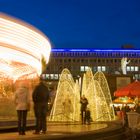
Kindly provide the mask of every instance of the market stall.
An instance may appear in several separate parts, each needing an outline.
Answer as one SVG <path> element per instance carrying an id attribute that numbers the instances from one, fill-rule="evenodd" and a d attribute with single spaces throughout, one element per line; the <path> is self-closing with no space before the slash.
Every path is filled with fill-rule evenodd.
<path id="1" fill-rule="evenodd" d="M 140 81 L 134 81 L 134 82 L 129 84 L 124 87 L 120 88 L 114 92 L 114 96 L 117 97 L 125 97 L 123 96 L 132 97 L 140 97 Z"/>

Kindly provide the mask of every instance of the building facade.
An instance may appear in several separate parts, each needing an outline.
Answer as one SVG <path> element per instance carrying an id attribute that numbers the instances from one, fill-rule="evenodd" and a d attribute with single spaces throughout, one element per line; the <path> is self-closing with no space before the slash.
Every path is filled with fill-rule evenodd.
<path id="1" fill-rule="evenodd" d="M 58 80 L 61 73 L 64 68 L 68 68 L 73 76 L 75 78 L 82 75 L 89 67 L 92 69 L 93 73 L 98 72 L 96 71 L 101 71 L 105 74 L 108 75 L 122 75 L 121 62 L 121 61 L 123 57 L 127 57 L 127 59 L 131 61 L 130 62 L 126 67 L 127 75 L 133 75 L 133 78 L 138 79 L 140 79 L 140 50 L 131 49 L 111 50 L 106 50 L 88 49 L 52 49 L 52 50 L 49 63 L 48 63 L 46 71 L 46 74 L 43 75 L 44 79 L 53 80 Z"/>

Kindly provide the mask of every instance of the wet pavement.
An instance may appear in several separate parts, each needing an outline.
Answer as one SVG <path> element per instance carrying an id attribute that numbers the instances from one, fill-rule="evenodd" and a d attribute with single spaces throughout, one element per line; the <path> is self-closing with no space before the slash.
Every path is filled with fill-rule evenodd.
<path id="1" fill-rule="evenodd" d="M 77 136 L 81 137 L 83 134 L 83 136 L 88 134 L 97 135 L 95 134 L 100 133 L 99 135 L 104 132 L 104 133 L 117 129 L 115 128 L 119 129 L 118 126 L 121 128 L 121 126 L 115 123 L 109 123 L 111 124 L 103 123 L 93 123 L 90 125 L 83 125 L 79 123 L 68 124 L 60 123 L 48 123 L 48 130 L 46 134 L 41 134 L 37 135 L 33 134 L 34 130 L 32 130 L 26 131 L 26 135 L 18 135 L 18 133 L 17 132 L 13 132 L 1 133 L 0 136 L 0 140 L 22 140 L 27 139 L 34 140 L 32 139 L 40 140 L 47 139 L 45 140 L 60 139 L 67 139 L 65 138 L 73 139 L 74 135 L 76 138 Z"/>

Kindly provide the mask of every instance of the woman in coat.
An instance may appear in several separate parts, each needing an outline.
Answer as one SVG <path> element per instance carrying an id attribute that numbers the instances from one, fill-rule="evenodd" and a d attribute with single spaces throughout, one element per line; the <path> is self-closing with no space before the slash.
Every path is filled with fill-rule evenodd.
<path id="1" fill-rule="evenodd" d="M 16 90 L 15 95 L 15 103 L 17 112 L 18 122 L 18 129 L 19 135 L 25 135 L 26 126 L 27 112 L 29 109 L 30 104 L 29 95 L 29 91 L 27 87 L 23 85 L 19 85 L 21 86 Z"/>

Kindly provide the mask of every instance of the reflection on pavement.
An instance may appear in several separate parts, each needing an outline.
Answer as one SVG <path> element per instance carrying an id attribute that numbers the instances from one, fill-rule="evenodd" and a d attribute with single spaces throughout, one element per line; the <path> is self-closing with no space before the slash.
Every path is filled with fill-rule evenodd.
<path id="1" fill-rule="evenodd" d="M 25 136 L 18 135 L 18 132 L 6 133 L 4 133 L 0 134 L 0 139 L 3 140 L 9 140 L 10 137 L 10 140 L 16 140 L 14 139 L 19 140 L 17 139 L 21 140 L 23 138 L 27 139 L 31 139 L 36 137 L 37 138 L 38 136 L 40 140 L 41 138 L 42 137 L 47 136 L 48 138 L 50 137 L 64 135 L 64 134 L 67 135 L 74 133 L 74 134 L 77 133 L 88 132 L 102 129 L 107 127 L 107 124 L 99 124 L 95 123 L 97 124 L 86 125 L 76 124 L 69 124 L 71 125 L 67 124 L 68 125 L 61 124 L 63 125 L 59 124 L 55 124 L 57 125 L 53 124 L 51 125 L 50 123 L 48 126 L 48 130 L 46 134 L 42 134 L 36 135 L 33 134 L 33 130 L 27 131 Z"/>

